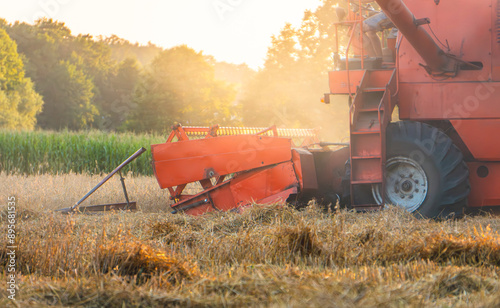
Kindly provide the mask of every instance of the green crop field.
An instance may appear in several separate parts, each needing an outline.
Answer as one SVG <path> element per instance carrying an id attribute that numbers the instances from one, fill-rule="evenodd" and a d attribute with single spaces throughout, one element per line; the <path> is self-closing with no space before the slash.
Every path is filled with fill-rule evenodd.
<path id="1" fill-rule="evenodd" d="M 141 135 L 110 133 L 94 131 L 84 132 L 55 132 L 37 131 L 33 132 L 0 130 L 0 171 L 9 174 L 22 174 L 26 175 L 43 174 L 55 174 L 78 173 L 96 174 L 109 172 L 141 147 L 145 147 L 148 151 L 131 164 L 123 169 L 125 173 L 131 172 L 135 175 L 152 175 L 150 145 L 165 142 L 166 137 L 146 134 Z"/>

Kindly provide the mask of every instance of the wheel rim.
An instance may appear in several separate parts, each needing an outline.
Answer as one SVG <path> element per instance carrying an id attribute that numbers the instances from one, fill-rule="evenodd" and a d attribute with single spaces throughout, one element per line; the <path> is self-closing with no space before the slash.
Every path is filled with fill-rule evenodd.
<path id="1" fill-rule="evenodd" d="M 410 212 L 413 212 L 419 208 L 425 200 L 428 190 L 428 183 L 427 176 L 419 164 L 410 158 L 402 157 L 393 157 L 387 161 L 386 168 L 386 174 L 385 191 L 386 203 L 396 205 L 405 209 Z M 381 185 L 372 185 L 372 191 L 375 201 L 380 205 L 384 202 L 380 191 Z"/>

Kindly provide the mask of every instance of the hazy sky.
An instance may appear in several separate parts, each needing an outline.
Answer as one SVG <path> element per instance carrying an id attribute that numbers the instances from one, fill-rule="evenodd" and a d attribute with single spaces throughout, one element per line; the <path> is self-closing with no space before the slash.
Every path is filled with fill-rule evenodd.
<path id="1" fill-rule="evenodd" d="M 155 44 L 166 48 L 182 44 L 188 45 L 198 51 L 203 50 L 205 54 L 213 55 L 217 60 L 235 63 L 246 63 L 254 69 L 263 64 L 267 49 L 271 42 L 271 35 L 277 34 L 287 21 L 298 26 L 306 9 L 314 9 L 321 4 L 321 0 L 163 0 L 51 0 L 0 0 L 0 17 L 10 22 L 18 20 L 31 23 L 38 18 L 44 16 L 65 22 L 74 34 L 85 33 L 108 36 L 114 34 L 130 41 L 145 44 L 150 41 Z"/>

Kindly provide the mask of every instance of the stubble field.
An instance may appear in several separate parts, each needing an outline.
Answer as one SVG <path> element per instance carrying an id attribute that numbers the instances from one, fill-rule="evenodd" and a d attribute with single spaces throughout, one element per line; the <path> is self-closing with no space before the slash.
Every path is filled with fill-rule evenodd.
<path id="1" fill-rule="evenodd" d="M 343 210 L 332 213 L 323 213 L 313 205 L 300 212 L 281 205 L 256 207 L 242 214 L 227 213 L 211 214 L 198 218 L 170 214 L 167 207 L 168 194 L 160 190 L 152 177 L 128 177 L 127 182 L 131 200 L 137 201 L 141 210 L 134 213 L 113 213 L 101 215 L 78 215 L 66 216 L 53 212 L 54 209 L 71 206 L 101 179 L 97 176 L 73 175 L 8 176 L 2 173 L 0 191 L 4 205 L 8 196 L 16 196 L 17 283 L 16 302 L 9 300 L 6 287 L 1 288 L 0 306 L 30 306 L 141 307 L 161 306 L 230 307 L 253 306 L 288 307 L 500 307 L 500 243 L 498 218 L 489 216 L 467 217 L 461 220 L 440 222 L 418 219 L 395 208 L 376 213 L 358 214 Z M 113 178 L 84 204 L 98 204 L 124 201 L 118 178 Z M 6 282 L 7 248 L 2 244 L 0 252 L 3 271 L 0 278 Z M 2 207 L 0 233 L 7 234 L 6 208 Z"/>

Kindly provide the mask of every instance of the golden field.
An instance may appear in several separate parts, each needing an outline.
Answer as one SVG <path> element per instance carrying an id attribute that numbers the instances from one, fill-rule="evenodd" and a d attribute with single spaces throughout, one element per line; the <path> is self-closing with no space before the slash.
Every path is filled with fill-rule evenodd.
<path id="1" fill-rule="evenodd" d="M 156 306 L 233 307 L 249 306 L 270 307 L 500 307 L 500 236 L 500 219 L 489 216 L 469 217 L 456 221 L 419 220 L 396 208 L 374 213 L 360 214 L 342 210 L 332 213 L 323 213 L 313 204 L 301 212 L 279 205 L 252 208 L 242 214 L 226 213 L 210 214 L 198 218 L 168 213 L 168 193 L 160 190 L 154 178 L 146 177 L 126 178 L 131 201 L 137 201 L 141 210 L 134 213 L 110 213 L 102 215 L 62 215 L 52 210 L 70 206 L 100 181 L 101 177 L 81 175 L 8 176 L 4 174 L 0 176 L 1 205 L 6 204 L 8 195 L 17 198 L 17 240 L 19 246 L 16 253 L 18 288 L 15 302 L 8 299 L 6 287 L 1 288 L 0 307 L 13 306 L 152 307 Z M 82 205 L 124 202 L 119 179 L 113 178 Z M 6 209 L 3 205 L 0 232 L 7 234 Z M 0 249 L 2 268 L 6 266 L 6 244 Z M 1 279 L 7 281 L 5 270 Z"/>

